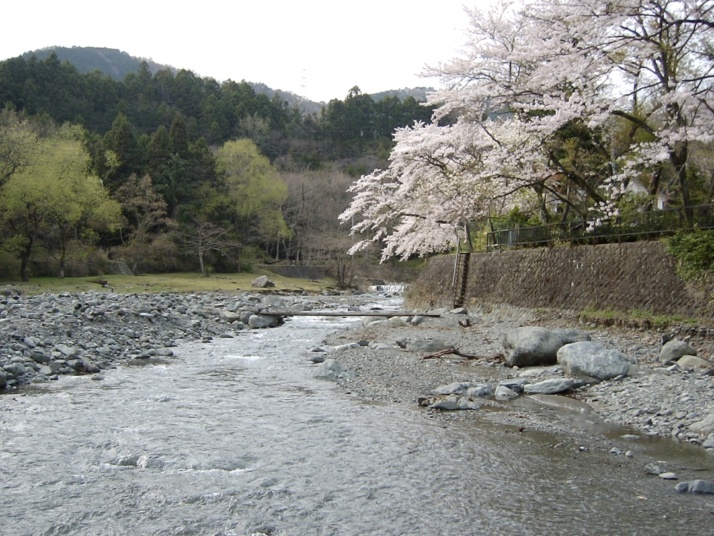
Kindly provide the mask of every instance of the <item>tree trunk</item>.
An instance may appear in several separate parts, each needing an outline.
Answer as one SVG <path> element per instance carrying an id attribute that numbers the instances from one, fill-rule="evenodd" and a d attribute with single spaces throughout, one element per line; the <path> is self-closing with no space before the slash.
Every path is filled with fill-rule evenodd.
<path id="1" fill-rule="evenodd" d="M 200 247 L 198 253 L 200 268 L 201 272 L 203 276 L 208 277 L 208 275 L 207 271 L 205 267 L 203 251 Z"/>
<path id="2" fill-rule="evenodd" d="M 34 241 L 33 237 L 26 237 L 27 239 L 25 246 L 21 252 L 20 257 L 21 262 L 20 269 L 20 273 L 21 281 L 25 282 L 29 281 L 28 267 Z"/>
<path id="3" fill-rule="evenodd" d="M 59 270 L 58 277 L 62 280 L 65 276 L 66 253 L 66 248 L 63 243 L 60 253 L 59 266 Z"/>
<path id="4" fill-rule="evenodd" d="M 687 224 L 693 226 L 693 213 L 689 189 L 687 173 L 688 146 L 687 142 L 680 142 L 670 154 L 670 160 L 674 166 L 677 179 L 679 183 L 681 199 Z"/>

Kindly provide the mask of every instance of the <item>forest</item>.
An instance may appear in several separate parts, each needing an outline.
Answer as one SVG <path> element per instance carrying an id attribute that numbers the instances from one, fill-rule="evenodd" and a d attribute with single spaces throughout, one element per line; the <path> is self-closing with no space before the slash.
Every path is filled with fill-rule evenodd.
<path id="1" fill-rule="evenodd" d="M 582 0 L 576 4 L 562 0 L 500 2 L 488 8 L 467 10 L 470 36 L 459 55 L 422 73 L 441 81 L 423 102 L 389 95 L 376 100 L 355 88 L 310 114 L 275 93 L 270 98 L 246 82 L 205 80 L 184 69 L 151 71 L 146 61 L 119 81 L 97 71 L 83 73 L 55 56 L 14 58 L 0 63 L 0 209 L 3 237 L 0 249 L 0 275 L 82 274 L 101 271 L 121 259 L 134 272 L 199 270 L 204 273 L 249 269 L 254 263 L 279 261 L 330 266 L 339 283 L 348 284 L 355 262 L 407 260 L 456 249 L 478 250 L 488 229 L 536 225 L 597 227 L 666 208 L 676 211 L 681 229 L 695 229 L 697 209 L 714 204 L 714 6 L 710 0 Z"/>
<path id="2" fill-rule="evenodd" d="M 337 218 L 349 204 L 348 186 L 359 176 L 387 163 L 394 130 L 417 121 L 429 121 L 433 110 L 412 98 L 385 97 L 376 101 L 353 86 L 343 100 L 333 99 L 318 113 L 305 113 L 276 94 L 269 98 L 244 81 L 219 83 L 184 70 L 164 69 L 152 74 L 146 61 L 120 81 L 99 72 L 80 73 L 74 65 L 51 54 L 42 60 L 33 55 L 0 62 L 0 210 L 4 234 L 0 246 L 0 278 L 100 274 L 113 262 L 122 261 L 135 273 L 170 271 L 232 272 L 248 269 L 255 263 L 282 261 L 327 266 L 343 278 L 349 277 L 351 261 L 345 254 L 350 245 L 349 226 L 341 225 Z"/>

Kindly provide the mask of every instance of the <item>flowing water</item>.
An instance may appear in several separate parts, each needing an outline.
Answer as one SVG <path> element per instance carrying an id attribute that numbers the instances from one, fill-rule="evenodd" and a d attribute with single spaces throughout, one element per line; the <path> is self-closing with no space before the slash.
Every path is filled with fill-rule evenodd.
<path id="1" fill-rule="evenodd" d="M 253 534 L 294 535 L 669 534 L 683 529 L 700 534 L 712 534 L 714 502 L 709 497 L 676 495 L 671 484 L 623 466 L 623 457 L 552 448 L 557 439 L 546 434 L 519 434 L 503 426 L 435 421 L 417 407 L 368 404 L 356 400 L 330 382 L 314 379 L 305 354 L 330 332 L 354 325 L 355 319 L 296 317 L 280 328 L 242 333 L 235 338 L 179 346 L 176 358 L 139 367 L 124 367 L 104 372 L 101 382 L 85 377 L 67 377 L 49 385 L 0 397 L 2 448 L 0 452 L 0 535 L 236 535 Z M 711 465 L 711 457 L 686 450 L 680 462 L 690 467 Z"/>

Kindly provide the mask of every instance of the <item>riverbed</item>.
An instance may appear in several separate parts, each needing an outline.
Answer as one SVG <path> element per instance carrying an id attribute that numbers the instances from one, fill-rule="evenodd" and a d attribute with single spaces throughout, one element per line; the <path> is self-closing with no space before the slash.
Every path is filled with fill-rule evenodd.
<path id="1" fill-rule="evenodd" d="M 711 457 L 702 452 L 649 446 L 639 451 L 636 460 L 599 451 L 557 448 L 558 438 L 546 432 L 520 433 L 516 427 L 476 420 L 451 423 L 434 417 L 420 407 L 362 400 L 334 383 L 314 378 L 309 353 L 331 333 L 356 327 L 358 319 L 295 317 L 279 328 L 241 332 L 230 338 L 180 344 L 172 357 L 142 361 L 142 366 L 120 366 L 93 376 L 66 377 L 0 397 L 0 429 L 2 433 L 0 510 L 3 535 L 300 535 L 569 534 L 670 534 L 681 530 L 707 535 L 714 524 L 714 504 L 710 497 L 676 494 L 673 483 L 643 473 L 643 463 L 665 455 L 670 467 L 711 478 Z M 394 306 L 394 302 L 376 298 L 376 305 Z"/>

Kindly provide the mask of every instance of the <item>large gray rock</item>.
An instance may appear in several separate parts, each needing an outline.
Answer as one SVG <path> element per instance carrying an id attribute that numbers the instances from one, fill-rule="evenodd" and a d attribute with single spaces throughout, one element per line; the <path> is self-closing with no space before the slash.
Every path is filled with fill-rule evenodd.
<path id="1" fill-rule="evenodd" d="M 327 359 L 318 366 L 314 374 L 315 377 L 318 378 L 332 381 L 349 376 L 348 370 L 339 362 L 333 359 Z"/>
<path id="2" fill-rule="evenodd" d="M 221 315 L 226 321 L 230 323 L 237 322 L 241 322 L 241 320 L 242 316 L 240 312 L 234 312 L 226 310 L 221 313 Z"/>
<path id="3" fill-rule="evenodd" d="M 565 345 L 558 350 L 557 355 L 558 362 L 564 365 L 565 373 L 572 377 L 582 377 L 595 379 L 599 381 L 610 379 L 627 374 L 631 365 L 624 354 L 616 350 L 606 348 L 597 342 L 583 341 Z"/>
<path id="4" fill-rule="evenodd" d="M 714 413 L 711 413 L 704 418 L 699 421 L 692 423 L 689 427 L 689 431 L 705 436 L 714 433 Z"/>
<path id="5" fill-rule="evenodd" d="M 687 343 L 680 340 L 674 339 L 664 344 L 660 352 L 660 361 L 663 363 L 670 363 L 676 361 L 686 355 L 690 355 L 697 356 L 697 351 Z"/>
<path id="6" fill-rule="evenodd" d="M 46 352 L 40 349 L 36 348 L 31 351 L 30 356 L 34 361 L 41 364 L 45 364 L 50 362 L 51 358 Z"/>
<path id="7" fill-rule="evenodd" d="M 677 361 L 677 365 L 681 368 L 686 369 L 706 369 L 711 367 L 711 363 L 708 361 L 694 355 L 684 355 Z"/>
<path id="8" fill-rule="evenodd" d="M 276 326 L 279 322 L 278 317 L 271 315 L 254 314 L 249 317 L 248 322 L 249 327 L 255 329 L 266 328 Z"/>
<path id="9" fill-rule="evenodd" d="M 681 482 L 675 486 L 676 491 L 680 493 L 705 494 L 714 494 L 714 483 L 702 480 L 695 480 L 693 481 Z"/>
<path id="10" fill-rule="evenodd" d="M 525 385 L 524 390 L 525 394 L 556 394 L 570 390 L 575 385 L 575 380 L 568 378 L 551 378 L 537 383 Z"/>
<path id="11" fill-rule="evenodd" d="M 509 388 L 504 385 L 497 385 L 494 395 L 497 400 L 508 400 L 513 399 L 518 397 L 519 395 L 518 393 Z"/>
<path id="12" fill-rule="evenodd" d="M 563 344 L 563 340 L 557 333 L 542 327 L 529 326 L 520 328 L 507 332 L 504 337 L 503 344 L 506 354 L 506 363 L 510 366 L 516 366 L 520 367 L 556 364 L 558 350 Z"/>
<path id="13" fill-rule="evenodd" d="M 467 397 L 456 395 L 449 395 L 437 399 L 428 406 L 432 409 L 448 410 L 476 410 L 480 409 L 480 404 L 477 402 Z"/>
<path id="14" fill-rule="evenodd" d="M 251 286 L 255 288 L 266 288 L 275 286 L 273 282 L 266 276 L 264 275 L 257 278 L 252 281 Z"/>
<path id="15" fill-rule="evenodd" d="M 459 382 L 440 386 L 431 391 L 433 395 L 464 395 L 468 397 L 487 397 L 493 395 L 493 390 L 490 385 L 486 384 L 467 382 Z"/>
<path id="16" fill-rule="evenodd" d="M 71 347 L 67 345 L 61 343 L 55 345 L 55 349 L 61 353 L 65 357 L 72 357 L 77 354 L 77 350 L 75 347 Z"/>

